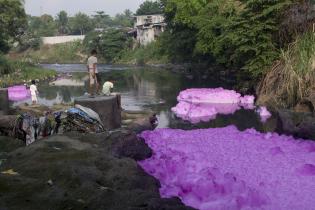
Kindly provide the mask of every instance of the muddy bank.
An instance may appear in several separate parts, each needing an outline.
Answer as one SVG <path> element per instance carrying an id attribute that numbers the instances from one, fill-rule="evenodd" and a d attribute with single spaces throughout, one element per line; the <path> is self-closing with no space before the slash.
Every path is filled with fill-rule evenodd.
<path id="1" fill-rule="evenodd" d="M 25 209 L 77 209 L 98 209 L 119 210 L 128 209 L 133 210 L 188 209 L 177 199 L 161 199 L 159 193 L 159 182 L 145 173 L 137 164 L 135 160 L 142 160 L 150 157 L 152 152 L 143 141 L 138 140 L 134 134 L 126 130 L 121 130 L 110 134 L 92 135 L 83 135 L 74 133 L 61 136 L 56 136 L 37 142 L 29 147 L 11 148 L 11 152 L 6 153 L 0 169 L 1 172 L 11 169 L 18 175 L 0 174 L 0 209 L 16 210 Z"/>

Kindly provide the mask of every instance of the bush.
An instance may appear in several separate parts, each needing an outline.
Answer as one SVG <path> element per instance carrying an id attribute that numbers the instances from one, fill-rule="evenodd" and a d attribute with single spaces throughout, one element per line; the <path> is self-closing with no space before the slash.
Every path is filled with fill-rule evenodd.
<path id="1" fill-rule="evenodd" d="M 125 50 L 131 48 L 132 43 L 132 39 L 128 37 L 126 33 L 124 31 L 115 29 L 109 29 L 109 30 L 102 33 L 95 33 L 95 32 L 88 34 L 84 41 L 84 44 L 86 51 L 90 51 L 95 48 L 98 52 L 100 57 L 104 59 L 108 62 L 113 62 L 120 59 L 122 55 Z"/>
<path id="2" fill-rule="evenodd" d="M 0 55 L 0 76 L 2 76 L 13 72 L 14 71 L 14 67 L 11 62 L 7 60 L 4 56 Z"/>
<path id="3" fill-rule="evenodd" d="M 301 100 L 308 97 L 311 91 L 315 86 L 315 35 L 311 32 L 309 32 L 300 37 L 284 51 L 281 54 L 281 59 L 275 62 L 271 70 L 267 74 L 259 86 L 258 93 L 261 97 L 268 98 L 266 97 L 272 98 L 275 104 L 282 107 L 293 107 Z"/>
<path id="4" fill-rule="evenodd" d="M 18 50 L 22 52 L 29 49 L 38 50 L 40 49 L 42 42 L 41 38 L 39 37 L 35 37 L 33 34 L 27 33 L 20 38 L 19 47 L 18 45 Z"/>

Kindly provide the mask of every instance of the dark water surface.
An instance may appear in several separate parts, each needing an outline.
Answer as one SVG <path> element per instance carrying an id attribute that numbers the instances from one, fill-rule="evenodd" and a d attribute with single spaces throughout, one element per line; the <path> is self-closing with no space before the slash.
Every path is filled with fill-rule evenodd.
<path id="1" fill-rule="evenodd" d="M 160 128 L 167 128 L 165 127 L 187 129 L 198 128 L 221 127 L 231 125 L 235 125 L 241 130 L 249 128 L 254 128 L 260 131 L 274 131 L 276 128 L 276 120 L 272 118 L 265 123 L 261 123 L 258 115 L 253 110 L 240 110 L 232 115 L 219 115 L 216 119 L 206 123 L 202 123 L 194 125 L 179 119 L 171 112 L 171 108 L 177 104 L 176 98 L 181 90 L 189 88 L 214 88 L 218 87 L 229 88 L 233 87 L 229 84 L 221 82 L 216 78 L 197 77 L 193 78 L 166 70 L 162 68 L 135 67 L 103 65 L 99 65 L 99 70 L 103 83 L 107 80 L 115 80 L 114 92 L 120 92 L 122 96 L 122 105 L 125 110 L 152 110 L 158 114 Z M 87 91 L 88 83 L 88 77 L 85 65 L 77 64 L 67 64 L 61 65 L 57 64 L 49 65 L 41 65 L 50 69 L 54 69 L 61 73 L 71 74 L 71 80 L 58 81 L 65 84 L 56 86 L 47 83 L 43 83 L 38 86 L 39 92 L 39 103 L 50 106 L 62 102 L 68 103 L 73 101 L 75 97 L 81 96 Z M 15 106 L 25 102 L 30 103 L 30 99 L 28 100 L 12 104 Z M 74 83 L 75 86 L 69 86 L 70 83 Z"/>

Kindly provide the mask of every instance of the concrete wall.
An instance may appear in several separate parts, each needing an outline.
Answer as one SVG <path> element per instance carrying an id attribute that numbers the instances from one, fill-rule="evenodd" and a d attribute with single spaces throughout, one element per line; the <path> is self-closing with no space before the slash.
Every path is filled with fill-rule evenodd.
<path id="1" fill-rule="evenodd" d="M 153 24 L 164 23 L 165 19 L 163 15 L 145 15 L 141 16 L 136 16 L 136 18 L 135 27 L 140 26 L 147 24 Z"/>
<path id="2" fill-rule="evenodd" d="M 47 37 L 42 37 L 43 44 L 47 45 L 51 45 L 63 43 L 78 41 L 83 41 L 85 37 L 85 35 L 80 35 L 76 36 L 63 36 Z"/>
<path id="3" fill-rule="evenodd" d="M 164 27 L 160 26 L 152 26 L 150 27 L 142 28 L 138 28 L 137 31 L 137 40 L 140 45 L 146 46 L 148 44 L 156 40 L 157 37 L 164 31 Z"/>

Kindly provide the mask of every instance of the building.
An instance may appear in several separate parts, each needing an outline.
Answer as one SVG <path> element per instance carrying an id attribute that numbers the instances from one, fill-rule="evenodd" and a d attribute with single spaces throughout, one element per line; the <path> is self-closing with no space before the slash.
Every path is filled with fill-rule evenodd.
<path id="1" fill-rule="evenodd" d="M 137 42 L 141 45 L 145 46 L 146 45 L 155 40 L 165 29 L 166 25 L 164 16 L 160 14 L 156 14 L 158 15 L 149 15 L 135 16 L 135 26 Z"/>

